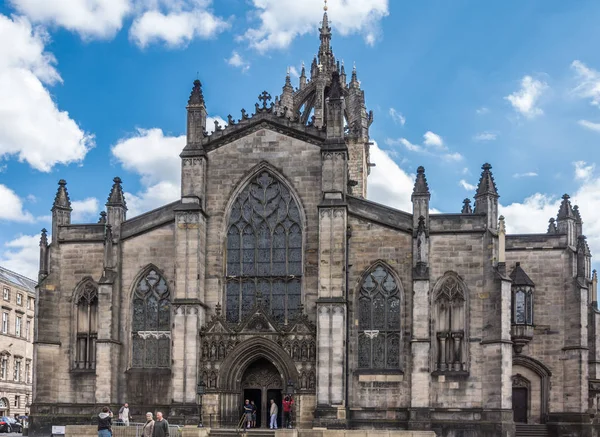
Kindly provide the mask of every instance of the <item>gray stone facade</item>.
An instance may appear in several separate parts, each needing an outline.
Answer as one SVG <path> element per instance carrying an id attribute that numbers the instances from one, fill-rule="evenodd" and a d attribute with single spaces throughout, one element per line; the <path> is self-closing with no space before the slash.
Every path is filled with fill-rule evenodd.
<path id="1" fill-rule="evenodd" d="M 243 110 L 241 119 L 206 133 L 207 112 L 200 82 L 196 80 L 187 107 L 187 144 L 183 151 L 181 200 L 129 220 L 120 180 L 116 177 L 99 224 L 72 224 L 66 182 L 61 181 L 53 207 L 52 243 L 40 242 L 39 303 L 35 329 L 35 376 L 31 435 L 43 435 L 51 424 L 86 423 L 102 405 L 129 402 L 135 418 L 158 408 L 168 413 L 171 423 L 198 422 L 197 388 L 202 385 L 202 416 L 205 424 L 232 426 L 238 422 L 243 398 L 256 398 L 263 426 L 266 399 L 294 391 L 296 424 L 301 427 L 434 430 L 439 436 L 515 436 L 515 422 L 546 424 L 551 436 L 598 436 L 597 413 L 600 388 L 600 313 L 597 308 L 597 281 L 577 208 L 565 196 L 557 217 L 543 235 L 506 235 L 504 219 L 498 216 L 498 194 L 489 163 L 483 166 L 473 210 L 467 200 L 459 214 L 430 214 L 430 192 L 422 166 L 417 170 L 411 212 L 400 211 L 365 200 L 369 170 L 369 128 L 373 120 L 354 68 L 349 81 L 330 49 L 331 30 L 325 13 L 318 56 L 311 65 L 309 80 L 303 67 L 298 88 L 294 88 L 288 75 L 281 95 L 269 104 L 270 96 L 264 92 L 252 115 Z"/>

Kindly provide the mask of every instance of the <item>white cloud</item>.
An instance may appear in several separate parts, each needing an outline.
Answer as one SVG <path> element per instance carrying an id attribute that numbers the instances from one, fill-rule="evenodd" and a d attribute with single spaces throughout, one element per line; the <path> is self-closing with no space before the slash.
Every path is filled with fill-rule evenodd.
<path id="1" fill-rule="evenodd" d="M 579 120 L 578 123 L 581 126 L 594 131 L 599 132 L 600 132 L 600 123 L 597 123 L 591 122 L 587 120 Z"/>
<path id="2" fill-rule="evenodd" d="M 536 177 L 539 175 L 535 172 L 526 172 L 524 173 L 517 173 L 513 174 L 513 178 L 517 178 L 532 177 Z"/>
<path id="3" fill-rule="evenodd" d="M 459 181 L 459 185 L 463 188 L 468 191 L 472 191 L 476 190 L 477 186 L 469 183 L 466 180 L 462 179 Z"/>
<path id="4" fill-rule="evenodd" d="M 128 209 L 128 218 L 136 216 L 175 201 L 180 198 L 181 189 L 179 183 L 175 184 L 170 181 L 163 181 L 147 187 L 142 191 L 135 194 L 127 192 L 125 193 Z"/>
<path id="5" fill-rule="evenodd" d="M 578 60 L 572 61 L 571 68 L 575 71 L 579 84 L 574 88 L 573 92 L 582 97 L 591 99 L 591 104 L 595 106 L 600 106 L 600 72 L 588 67 L 582 62 Z"/>
<path id="6" fill-rule="evenodd" d="M 56 164 L 66 164 L 82 161 L 89 150 L 94 144 L 92 136 L 83 132 L 67 112 L 59 110 L 45 85 L 52 85 L 63 81 L 54 66 L 56 60 L 52 54 L 44 51 L 49 36 L 39 29 L 33 29 L 30 23 L 24 17 L 16 17 L 12 19 L 0 14 L 0 41 L 11 42 L 0 44 L 0 158 L 12 156 L 16 156 L 20 162 L 27 162 L 31 167 L 48 173 Z"/>
<path id="7" fill-rule="evenodd" d="M 280 49 L 288 47 L 295 37 L 314 32 L 322 16 L 323 0 L 251 0 L 255 9 L 254 14 L 260 22 L 258 27 L 248 29 L 241 38 L 249 42 L 250 46 L 261 52 L 265 52 L 272 49 Z M 388 0 L 356 0 L 352 1 L 338 0 L 328 1 L 330 24 L 335 31 L 344 36 L 355 33 L 362 34 L 368 46 L 374 44 L 380 31 L 379 23 L 381 19 L 389 14 L 388 5 Z"/>
<path id="8" fill-rule="evenodd" d="M 413 144 L 408 140 L 405 138 L 401 138 L 395 139 L 387 138 L 385 141 L 386 144 L 390 146 L 394 146 L 403 145 L 407 150 L 415 152 L 421 152 L 423 151 L 421 146 L 414 144 Z"/>
<path id="9" fill-rule="evenodd" d="M 300 73 L 298 71 L 295 66 L 290 66 L 289 68 L 289 72 L 292 78 L 293 77 L 298 78 L 300 77 Z"/>
<path id="10" fill-rule="evenodd" d="M 424 137 L 424 145 L 440 149 L 445 149 L 444 142 L 443 144 L 443 139 L 438 135 L 430 131 L 428 131 L 423 135 Z"/>
<path id="11" fill-rule="evenodd" d="M 0 255 L 0 263 L 3 267 L 35 280 L 37 277 L 39 269 L 39 247 L 40 235 L 21 235 L 16 238 L 5 243 Z"/>
<path id="12" fill-rule="evenodd" d="M 237 51 L 233 51 L 231 57 L 227 59 L 226 60 L 227 64 L 234 67 L 239 68 L 244 72 L 248 71 L 250 67 L 250 65 Z"/>
<path id="13" fill-rule="evenodd" d="M 190 10 L 174 7 L 180 4 L 175 1 L 167 12 L 156 9 L 146 11 L 134 19 L 129 34 L 131 40 L 140 47 L 144 48 L 153 43 L 163 43 L 167 46 L 173 48 L 187 45 L 192 39 L 197 38 L 207 39 L 215 36 L 229 27 L 228 23 L 204 9 L 194 4 Z"/>
<path id="14" fill-rule="evenodd" d="M 131 0 L 8 0 L 18 12 L 25 15 L 34 22 L 63 27 L 78 34 L 85 39 L 97 38 L 102 39 L 112 38 L 121 29 L 124 17 L 131 11 Z"/>
<path id="15" fill-rule="evenodd" d="M 489 108 L 485 107 L 481 107 L 476 109 L 476 114 L 481 115 L 482 115 L 486 114 L 490 112 Z"/>
<path id="16" fill-rule="evenodd" d="M 389 114 L 392 119 L 396 124 L 401 124 L 399 125 L 404 126 L 406 122 L 406 118 L 403 115 L 403 114 L 398 111 L 394 108 L 390 108 L 389 110 Z"/>
<path id="17" fill-rule="evenodd" d="M 410 176 L 396 164 L 386 151 L 381 150 L 375 142 L 370 149 L 371 161 L 377 164 L 372 169 L 368 181 L 368 188 L 367 192 L 369 200 L 402 210 L 407 211 L 412 211 L 411 197 L 414 184 L 414 177 Z"/>
<path id="18" fill-rule="evenodd" d="M 84 222 L 94 218 L 98 214 L 99 208 L 99 203 L 98 199 L 94 198 L 87 198 L 81 201 L 73 201 L 71 205 L 73 210 L 72 213 L 72 218 L 71 216 L 73 222 Z"/>
<path id="19" fill-rule="evenodd" d="M 575 170 L 575 179 L 585 181 L 590 180 L 594 173 L 595 168 L 595 164 L 587 165 L 586 161 L 578 161 L 573 163 Z"/>
<path id="20" fill-rule="evenodd" d="M 542 94 L 548 89 L 548 85 L 544 82 L 534 79 L 530 76 L 526 75 L 521 81 L 521 89 L 505 97 L 505 99 L 509 101 L 515 110 L 527 118 L 533 118 L 543 114 L 542 109 L 536 106 Z"/>
<path id="21" fill-rule="evenodd" d="M 456 152 L 452 153 L 449 153 L 442 155 L 442 159 L 443 159 L 446 161 L 455 162 L 462 161 L 464 158 L 460 153 Z"/>
<path id="22" fill-rule="evenodd" d="M 27 222 L 30 223 L 34 222 L 34 218 L 31 213 L 23 209 L 23 203 L 21 198 L 11 189 L 4 185 L 0 184 L 0 222 L 5 221 Z"/>
<path id="23" fill-rule="evenodd" d="M 484 131 L 474 135 L 473 139 L 476 141 L 492 141 L 497 139 L 497 133 L 488 131 Z"/>

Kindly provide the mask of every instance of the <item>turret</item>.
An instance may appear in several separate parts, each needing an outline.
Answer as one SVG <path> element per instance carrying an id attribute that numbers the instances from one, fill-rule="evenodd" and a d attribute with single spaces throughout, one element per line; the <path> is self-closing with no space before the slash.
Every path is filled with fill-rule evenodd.
<path id="1" fill-rule="evenodd" d="M 302 63 L 301 72 L 299 80 L 299 86 L 300 90 L 304 89 L 307 83 L 306 71 L 305 66 L 303 61 Z"/>
<path id="2" fill-rule="evenodd" d="M 585 285 L 587 285 L 587 281 L 590 279 L 591 273 L 591 253 L 585 237 L 584 235 L 579 235 L 577 242 L 577 278 Z"/>
<path id="3" fill-rule="evenodd" d="M 340 82 L 343 88 L 344 87 L 345 89 L 347 81 L 347 77 L 343 60 L 342 61 L 340 73 Z"/>
<path id="4" fill-rule="evenodd" d="M 567 193 L 562 196 L 562 201 L 559 210 L 557 220 L 558 224 L 557 229 L 560 234 L 567 234 L 567 244 L 574 247 L 577 243 L 576 232 L 576 218 L 571 205 L 570 197 Z"/>
<path id="5" fill-rule="evenodd" d="M 334 65 L 334 61 L 333 54 L 331 46 L 331 28 L 329 24 L 327 12 L 327 6 L 325 3 L 322 25 L 320 29 L 320 40 L 321 42 L 318 55 L 319 64 L 322 65 L 325 71 L 330 72 Z"/>
<path id="6" fill-rule="evenodd" d="M 287 108 L 284 116 L 289 117 L 293 115 L 294 102 L 293 97 L 294 89 L 291 83 L 290 73 L 289 68 L 285 80 L 285 85 L 283 86 L 283 90 L 280 101 L 280 106 L 283 111 L 283 108 Z"/>
<path id="7" fill-rule="evenodd" d="M 187 147 L 200 147 L 203 138 L 205 137 L 207 112 L 202 91 L 202 86 L 200 80 L 196 79 L 193 84 L 193 88 L 188 101 L 187 110 Z"/>
<path id="8" fill-rule="evenodd" d="M 590 303 L 598 302 L 597 301 L 597 294 L 598 278 L 597 271 L 593 270 L 592 276 L 591 285 L 589 288 L 589 292 L 590 294 L 589 299 Z"/>
<path id="9" fill-rule="evenodd" d="M 413 204 L 413 225 L 414 229 L 417 229 L 419 225 L 419 218 L 423 217 L 424 221 L 423 225 L 427 228 L 429 228 L 429 209 L 430 193 L 425 174 L 425 170 L 423 166 L 419 166 L 417 170 L 417 174 L 412 196 L 410 197 Z"/>
<path id="10" fill-rule="evenodd" d="M 121 180 L 118 176 L 113 179 L 114 184 L 113 185 L 106 204 L 107 210 L 107 224 L 112 226 L 113 233 L 117 239 L 120 237 L 120 231 L 121 225 L 126 219 L 126 214 L 127 208 L 121 184 Z"/>
<path id="11" fill-rule="evenodd" d="M 39 271 L 38 274 L 38 282 L 43 280 L 48 274 L 48 246 L 47 231 L 45 228 L 41 230 L 41 236 L 39 245 L 40 249 Z"/>
<path id="12" fill-rule="evenodd" d="M 71 202 L 66 188 L 67 182 L 62 178 L 58 183 L 59 187 L 51 210 L 52 212 L 52 236 L 54 241 L 58 242 L 59 232 L 58 230 L 59 226 L 69 225 L 71 222 Z"/>
<path id="13" fill-rule="evenodd" d="M 350 84 L 350 88 L 356 88 L 356 89 L 360 88 L 360 85 L 357 78 L 357 74 L 356 65 L 353 66 L 353 67 Z"/>
<path id="14" fill-rule="evenodd" d="M 580 213 L 578 205 L 574 205 L 573 207 L 573 211 L 575 218 L 575 238 L 577 238 L 581 235 L 583 234 L 582 228 L 583 222 Z"/>
<path id="15" fill-rule="evenodd" d="M 482 167 L 482 172 L 475 197 L 475 214 L 486 214 L 487 218 L 487 226 L 491 229 L 496 229 L 498 221 L 498 199 L 499 197 L 496 186 L 491 170 L 492 166 L 486 162 Z"/>
<path id="16" fill-rule="evenodd" d="M 463 201 L 463 206 L 461 212 L 463 214 L 472 214 L 473 212 L 472 208 L 470 204 L 471 203 L 470 199 L 466 198 Z"/>

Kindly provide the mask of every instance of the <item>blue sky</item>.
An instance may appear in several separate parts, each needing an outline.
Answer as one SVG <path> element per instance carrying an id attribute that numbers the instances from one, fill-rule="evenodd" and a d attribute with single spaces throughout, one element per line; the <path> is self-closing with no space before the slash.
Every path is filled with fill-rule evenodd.
<path id="1" fill-rule="evenodd" d="M 131 216 L 175 199 L 178 193 L 178 154 L 184 143 L 186 102 L 194 79 L 201 79 L 210 117 L 226 118 L 229 113 L 238 118 L 242 107 L 251 110 L 261 90 L 279 95 L 288 67 L 294 76 L 304 61 L 308 66 L 318 48 L 317 30 L 322 14 L 322 0 L 72 0 L 54 3 L 42 0 L 5 0 L 0 7 L 0 41 L 0 70 L 0 263 L 30 276 L 36 273 L 38 230 L 50 227 L 49 214 L 59 178 L 65 178 L 74 209 L 74 222 L 96 222 L 116 175 L 123 179 Z M 409 210 L 413 176 L 419 164 L 424 166 L 432 193 L 432 207 L 443 212 L 459 212 L 463 198 L 473 196 L 483 162 L 491 162 L 509 232 L 545 232 L 549 218 L 556 215 L 561 194 L 569 193 L 580 206 L 592 253 L 600 251 L 600 168 L 600 54 L 599 1 L 447 1 L 329 0 L 329 16 L 333 29 L 332 49 L 349 71 L 355 62 L 369 108 L 376 114 L 372 129 L 374 167 L 369 183 L 370 199 Z"/>

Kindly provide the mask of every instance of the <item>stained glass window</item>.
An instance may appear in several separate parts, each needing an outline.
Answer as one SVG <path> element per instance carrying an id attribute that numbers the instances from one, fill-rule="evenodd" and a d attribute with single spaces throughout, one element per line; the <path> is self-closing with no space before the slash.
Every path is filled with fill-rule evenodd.
<path id="1" fill-rule="evenodd" d="M 165 280 L 157 271 L 152 269 L 138 282 L 133 297 L 132 340 L 132 368 L 163 368 L 170 367 L 171 357 L 171 337 L 170 328 L 171 312 L 170 291 Z"/>
<path id="2" fill-rule="evenodd" d="M 519 287 L 515 289 L 513 287 L 513 323 L 519 325 L 533 325 L 533 293 L 531 287 Z"/>
<path id="3" fill-rule="evenodd" d="M 359 323 L 358 346 L 358 369 L 400 369 L 401 309 L 401 289 L 388 269 L 378 265 L 368 273 L 363 280 L 359 294 L 358 303 L 358 319 Z"/>
<path id="4" fill-rule="evenodd" d="M 98 294 L 96 286 L 90 282 L 86 282 L 80 289 L 76 295 L 76 321 L 77 325 L 75 351 L 75 360 L 74 365 L 76 369 L 95 369 L 96 357 L 97 324 L 98 302 Z"/>
<path id="5" fill-rule="evenodd" d="M 247 317 L 256 302 L 257 294 L 261 294 L 263 303 L 269 310 L 274 319 L 281 323 L 286 323 L 298 315 L 301 301 L 302 253 L 302 234 L 299 208 L 287 187 L 265 169 L 253 179 L 238 196 L 233 205 L 227 230 L 226 317 L 229 322 L 238 322 Z"/>
<path id="6" fill-rule="evenodd" d="M 467 371 L 468 340 L 465 336 L 466 330 L 466 300 L 467 296 L 461 282 L 456 275 L 451 273 L 446 275 L 434 294 L 433 303 L 433 317 L 435 325 L 435 334 L 433 339 L 434 355 L 435 359 L 434 370 L 444 372 L 463 372 Z"/>

